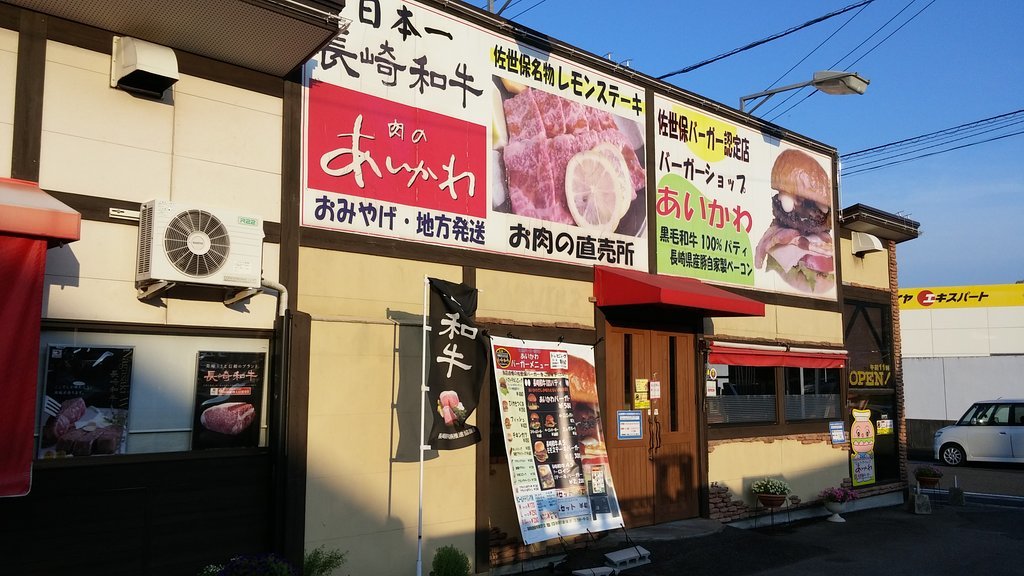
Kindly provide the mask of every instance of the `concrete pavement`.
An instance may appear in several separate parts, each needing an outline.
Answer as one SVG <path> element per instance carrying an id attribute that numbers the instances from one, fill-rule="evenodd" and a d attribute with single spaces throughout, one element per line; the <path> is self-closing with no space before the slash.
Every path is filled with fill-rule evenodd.
<path id="1" fill-rule="evenodd" d="M 653 563 L 622 572 L 627 575 L 673 576 L 682 575 L 820 576 L 824 574 L 957 576 L 978 573 L 986 576 L 1021 575 L 1024 569 L 1024 510 L 1014 507 L 973 504 L 950 506 L 933 497 L 932 515 L 915 515 L 901 505 L 843 513 L 846 523 L 825 522 L 825 515 L 786 523 L 747 529 L 721 525 L 707 520 L 687 521 L 675 527 L 632 530 L 631 541 L 651 551 Z M 613 538 L 605 538 L 593 545 L 591 550 L 571 551 L 565 563 L 556 569 L 545 568 L 528 572 L 520 568 L 512 572 L 530 574 L 569 574 L 574 569 L 603 566 L 603 553 L 624 548 L 623 536 Z"/>

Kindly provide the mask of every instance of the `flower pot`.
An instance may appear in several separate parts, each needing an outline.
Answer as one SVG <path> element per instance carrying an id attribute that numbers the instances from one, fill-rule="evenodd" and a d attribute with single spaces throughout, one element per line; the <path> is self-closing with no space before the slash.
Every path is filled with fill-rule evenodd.
<path id="1" fill-rule="evenodd" d="M 845 509 L 845 504 L 843 503 L 831 501 L 825 501 L 824 504 L 825 509 L 833 515 L 827 518 L 827 521 L 832 522 L 846 522 L 839 514 Z"/>
<path id="2" fill-rule="evenodd" d="M 926 488 L 936 488 L 939 484 L 940 478 L 934 477 L 922 477 L 924 476 L 916 478 L 921 487 Z"/>
<path id="3" fill-rule="evenodd" d="M 756 496 L 762 506 L 772 509 L 780 507 L 786 502 L 786 495 L 782 494 L 770 494 L 758 493 Z"/>

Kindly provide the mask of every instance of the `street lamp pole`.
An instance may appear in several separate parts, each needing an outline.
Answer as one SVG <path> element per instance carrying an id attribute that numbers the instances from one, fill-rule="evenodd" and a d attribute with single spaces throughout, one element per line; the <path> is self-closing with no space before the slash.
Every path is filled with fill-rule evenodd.
<path id="1" fill-rule="evenodd" d="M 740 97 L 740 112 L 752 113 L 763 104 L 776 94 L 809 86 L 831 95 L 864 94 L 870 81 L 854 72 L 836 71 L 818 71 L 811 80 L 768 90 L 746 96 Z M 746 103 L 761 99 L 752 109 L 746 110 Z"/>

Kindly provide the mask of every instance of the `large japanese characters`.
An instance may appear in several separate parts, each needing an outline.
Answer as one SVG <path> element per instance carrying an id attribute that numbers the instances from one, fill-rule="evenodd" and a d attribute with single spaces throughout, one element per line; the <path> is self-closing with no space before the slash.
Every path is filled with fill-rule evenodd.
<path id="1" fill-rule="evenodd" d="M 741 125 L 664 98 L 655 97 L 657 176 L 655 203 L 658 273 L 689 277 L 762 290 L 828 299 L 836 299 L 833 229 L 834 225 L 832 167 L 830 158 Z"/>
<path id="2" fill-rule="evenodd" d="M 428 341 L 428 399 L 434 415 L 428 442 L 433 449 L 443 450 L 456 449 L 472 445 L 480 440 L 480 430 L 466 421 L 477 406 L 480 391 L 487 366 L 487 358 L 484 346 L 484 335 L 473 323 L 477 302 L 477 291 L 468 286 L 430 278 L 429 283 L 430 290 L 428 324 L 430 329 L 424 333 Z"/>
<path id="3" fill-rule="evenodd" d="M 471 25 L 440 10 L 412 2 L 383 1 L 345 4 L 341 14 L 354 22 L 306 66 L 304 162 L 305 179 L 301 223 L 308 226 L 586 265 L 600 264 L 641 269 L 647 268 L 645 140 L 643 90 L 572 62 Z"/>

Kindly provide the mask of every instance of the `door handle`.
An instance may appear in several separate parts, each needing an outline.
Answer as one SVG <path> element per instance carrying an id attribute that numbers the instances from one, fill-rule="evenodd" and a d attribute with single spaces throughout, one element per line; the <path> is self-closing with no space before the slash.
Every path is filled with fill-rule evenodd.
<path id="1" fill-rule="evenodd" d="M 655 447 L 656 451 L 661 449 L 662 444 L 661 435 L 662 423 L 657 418 L 655 422 L 656 424 L 657 434 L 656 443 Z"/>
<path id="2" fill-rule="evenodd" d="M 655 426 L 654 428 L 655 421 L 653 417 L 649 416 L 648 419 L 648 437 L 649 441 L 648 452 L 648 458 L 651 462 L 654 460 L 655 444 Z"/>

